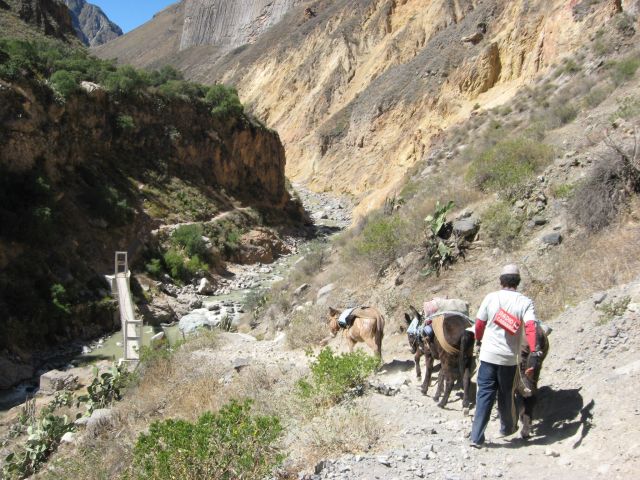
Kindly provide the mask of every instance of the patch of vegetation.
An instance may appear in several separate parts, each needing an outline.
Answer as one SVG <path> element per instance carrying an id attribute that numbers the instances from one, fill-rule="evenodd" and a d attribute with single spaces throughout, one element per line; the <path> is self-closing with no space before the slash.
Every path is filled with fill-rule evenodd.
<path id="1" fill-rule="evenodd" d="M 405 245 L 406 240 L 406 222 L 403 218 L 396 214 L 388 215 L 377 214 L 372 216 L 367 222 L 353 244 L 352 253 L 359 258 L 368 262 L 380 272 L 400 255 L 402 249 Z"/>
<path id="2" fill-rule="evenodd" d="M 423 271 L 423 275 L 428 275 L 435 272 L 439 274 L 441 270 L 446 269 L 449 265 L 453 263 L 460 252 L 457 240 L 452 234 L 452 223 L 447 221 L 447 215 L 454 207 L 454 202 L 450 201 L 446 204 L 442 205 L 437 201 L 434 213 L 426 217 L 425 221 L 427 225 L 425 242 L 426 250 L 427 269 Z"/>
<path id="3" fill-rule="evenodd" d="M 65 99 L 80 91 L 80 82 L 87 81 L 101 85 L 105 90 L 115 95 L 123 97 L 135 95 L 145 92 L 173 99 L 177 98 L 192 102 L 201 102 L 210 107 L 213 116 L 223 118 L 236 117 L 243 114 L 244 109 L 234 88 L 222 85 L 206 86 L 197 83 L 185 81 L 180 73 L 172 67 L 166 67 L 151 72 L 140 70 L 128 65 L 118 66 L 113 61 L 101 60 L 89 54 L 87 50 L 50 39 L 24 40 L 12 38 L 0 38 L 0 77 L 12 80 L 17 80 L 25 77 L 37 79 L 48 78 L 50 86 Z"/>
<path id="4" fill-rule="evenodd" d="M 171 235 L 171 242 L 176 246 L 182 247 L 189 256 L 198 255 L 205 255 L 207 250 L 205 242 L 203 238 L 203 227 L 199 224 L 193 224 L 191 225 L 184 225 L 177 228 Z"/>
<path id="5" fill-rule="evenodd" d="M 481 226 L 482 230 L 492 242 L 493 245 L 507 252 L 512 250 L 517 246 L 520 232 L 524 223 L 524 214 L 518 213 L 514 213 L 509 202 L 502 201 L 493 204 L 484 212 L 481 218 Z"/>
<path id="6" fill-rule="evenodd" d="M 163 260 L 167 270 L 173 279 L 179 282 L 187 282 L 191 280 L 191 278 L 199 272 L 205 272 L 209 270 L 209 265 L 201 259 L 198 255 L 194 255 L 191 257 L 186 256 L 183 252 L 174 248 L 172 248 L 163 254 Z"/>
<path id="7" fill-rule="evenodd" d="M 522 189 L 523 185 L 530 180 L 534 173 L 551 160 L 553 153 L 552 147 L 524 137 L 517 138 L 505 140 L 488 149 L 481 152 L 472 162 L 466 175 L 466 179 L 479 189 L 486 192 L 495 191 L 508 198 L 515 198 Z"/>
<path id="8" fill-rule="evenodd" d="M 94 379 L 91 384 L 87 387 L 87 394 L 79 397 L 76 402 L 85 404 L 87 416 L 89 415 L 96 409 L 106 408 L 116 401 L 120 401 L 123 392 L 130 380 L 130 375 L 124 365 L 114 365 L 107 371 L 99 374 L 98 369 L 94 367 Z"/>
<path id="9" fill-rule="evenodd" d="M 300 380 L 297 382 L 298 394 L 303 399 L 310 400 L 317 406 L 330 406 L 338 403 L 347 398 L 363 395 L 368 377 L 376 371 L 380 364 L 380 360 L 367 354 L 361 350 L 357 350 L 351 353 L 336 355 L 330 347 L 325 347 L 310 364 L 311 376 Z"/>
<path id="10" fill-rule="evenodd" d="M 627 120 L 637 117 L 640 113 L 640 99 L 635 97 L 629 96 L 625 96 L 627 97 L 617 99 L 618 106 L 617 110 L 609 117 L 609 121 L 613 122 L 621 118 Z"/>
<path id="11" fill-rule="evenodd" d="M 562 199 L 567 199 L 571 197 L 576 187 L 576 184 L 568 184 L 557 184 L 552 187 L 552 193 L 555 198 Z"/>
<path id="12" fill-rule="evenodd" d="M 599 316 L 600 318 L 600 324 L 605 324 L 611 321 L 613 318 L 621 316 L 626 312 L 628 306 L 631 301 L 631 297 L 627 296 L 624 296 L 616 300 L 613 300 L 609 302 L 605 302 L 600 305 L 598 309 L 600 312 Z"/>
<path id="13" fill-rule="evenodd" d="M 53 87 L 63 98 L 67 98 L 79 90 L 79 86 L 77 80 L 74 75 L 69 72 L 65 70 L 58 70 L 52 75 L 50 79 L 50 83 Z"/>
<path id="14" fill-rule="evenodd" d="M 611 61 L 605 64 L 614 83 L 619 86 L 627 82 L 633 78 L 637 70 L 640 66 L 640 59 L 637 53 L 631 55 L 617 61 Z"/>
<path id="15" fill-rule="evenodd" d="M 205 100 L 211 107 L 211 112 L 214 117 L 223 118 L 227 118 L 230 116 L 237 116 L 243 113 L 244 110 L 239 98 L 236 88 L 226 86 L 221 84 L 217 84 L 210 87 L 205 96 Z"/>
<path id="16" fill-rule="evenodd" d="M 201 478 L 263 480 L 285 459 L 277 446 L 283 430 L 278 417 L 251 415 L 251 401 L 240 403 L 233 401 L 216 413 L 205 413 L 194 423 L 183 420 L 168 420 L 152 423 L 148 433 L 141 434 L 135 446 L 132 472 L 137 479 L 167 480 L 178 478 L 194 479 Z"/>
<path id="17" fill-rule="evenodd" d="M 57 448 L 63 435 L 68 432 L 73 431 L 75 427 L 66 416 L 58 416 L 51 413 L 46 413 L 35 422 L 27 428 L 28 438 L 19 451 L 13 452 L 6 456 L 2 472 L 5 479 L 19 479 L 26 478 L 36 473 Z"/>
<path id="18" fill-rule="evenodd" d="M 613 222 L 621 210 L 626 207 L 630 199 L 640 191 L 640 166 L 638 162 L 635 143 L 637 138 L 630 144 L 626 144 L 621 140 L 607 136 L 604 143 L 609 147 L 608 154 L 594 168 L 590 176 L 583 181 L 577 186 L 568 206 L 569 212 L 576 222 L 592 232 L 600 230 Z"/>
<path id="19" fill-rule="evenodd" d="M 122 131 L 130 131 L 135 129 L 135 122 L 132 116 L 122 114 L 117 117 L 116 122 L 118 128 Z"/>
<path id="20" fill-rule="evenodd" d="M 51 288 L 51 296 L 52 302 L 58 311 L 68 316 L 71 312 L 71 307 L 67 293 L 65 287 L 61 284 L 55 283 Z"/>

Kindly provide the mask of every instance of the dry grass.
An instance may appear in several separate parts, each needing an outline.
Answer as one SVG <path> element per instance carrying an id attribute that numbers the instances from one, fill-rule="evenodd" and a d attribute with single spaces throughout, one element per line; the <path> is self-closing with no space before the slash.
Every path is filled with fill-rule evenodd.
<path id="1" fill-rule="evenodd" d="M 324 306 L 315 305 L 293 313 L 287 333 L 287 342 L 290 348 L 295 349 L 303 349 L 315 345 L 319 345 L 321 341 L 327 337 L 329 333 L 326 322 L 327 318 L 327 312 Z"/>
<path id="2" fill-rule="evenodd" d="M 301 466 L 313 465 L 323 458 L 330 458 L 348 453 L 355 454 L 369 451 L 377 445 L 383 434 L 381 425 L 368 414 L 368 405 L 338 405 L 313 418 L 311 422 L 301 426 L 296 433 L 296 440 L 292 444 L 290 453 L 292 462 Z"/>
<path id="3" fill-rule="evenodd" d="M 554 266 L 547 281 L 535 281 L 531 287 L 530 293 L 535 302 L 539 318 L 546 321 L 553 318 L 562 311 L 565 307 L 583 299 L 593 292 L 608 289 L 614 286 L 628 282 L 635 278 L 640 270 L 640 257 L 637 253 L 637 247 L 640 243 L 640 229 L 637 225 L 618 226 L 596 235 L 585 237 L 576 243 L 566 244 L 559 248 L 551 260 Z"/>

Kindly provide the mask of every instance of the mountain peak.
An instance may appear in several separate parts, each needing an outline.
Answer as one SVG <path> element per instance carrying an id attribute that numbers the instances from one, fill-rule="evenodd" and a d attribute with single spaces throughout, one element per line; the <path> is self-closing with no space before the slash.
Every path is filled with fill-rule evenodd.
<path id="1" fill-rule="evenodd" d="M 85 45 L 90 46 L 96 46 L 101 45 L 122 35 L 123 33 L 120 27 L 111 21 L 99 7 L 83 0 L 64 0 L 64 2 L 71 12 L 74 27 L 78 36 Z"/>

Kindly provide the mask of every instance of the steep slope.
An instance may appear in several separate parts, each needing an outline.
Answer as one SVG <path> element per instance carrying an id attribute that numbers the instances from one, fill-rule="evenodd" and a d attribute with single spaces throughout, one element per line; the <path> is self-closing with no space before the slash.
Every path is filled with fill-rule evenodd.
<path id="1" fill-rule="evenodd" d="M 0 37 L 8 37 L 31 38 L 42 35 L 70 41 L 75 36 L 71 16 L 68 9 L 60 2 L 56 0 L 1 0 L 0 5 Z"/>
<path id="2" fill-rule="evenodd" d="M 86 46 L 97 46 L 108 42 L 122 35 L 123 33 L 120 27 L 111 21 L 98 6 L 88 3 L 84 0 L 64 0 L 64 2 L 70 10 L 74 27 L 78 36 Z"/>
<path id="3" fill-rule="evenodd" d="M 173 52 L 165 57 L 145 58 L 147 64 L 171 63 L 182 69 L 190 78 L 209 83 L 221 80 L 238 86 L 242 98 L 256 114 L 281 134 L 289 158 L 288 175 L 317 189 L 353 193 L 361 200 L 363 210 L 379 204 L 395 191 L 398 180 L 419 159 L 442 130 L 468 116 L 476 104 L 483 107 L 502 103 L 513 95 L 517 87 L 528 82 L 541 71 L 580 45 L 585 37 L 622 8 L 637 8 L 637 2 L 613 0 L 595 2 L 470 0 L 448 1 L 394 0 L 314 1 L 294 8 L 253 43 L 237 49 L 222 57 L 219 47 L 202 45 Z M 99 56 L 117 57 L 129 41 L 126 36 L 121 39 L 117 49 L 100 49 Z M 215 31 L 216 22 L 200 26 Z"/>

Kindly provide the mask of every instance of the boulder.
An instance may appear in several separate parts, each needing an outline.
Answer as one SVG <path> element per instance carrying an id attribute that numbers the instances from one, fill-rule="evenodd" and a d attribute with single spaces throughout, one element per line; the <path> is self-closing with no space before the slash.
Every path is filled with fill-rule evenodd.
<path id="1" fill-rule="evenodd" d="M 12 360 L 4 357 L 0 357 L 0 389 L 8 389 L 24 380 L 32 378 L 35 372 L 33 366 L 17 361 Z"/>
<path id="2" fill-rule="evenodd" d="M 202 300 L 194 293 L 183 293 L 177 296 L 177 300 L 178 302 L 187 306 L 191 310 L 201 308 L 202 304 Z"/>
<path id="3" fill-rule="evenodd" d="M 166 342 L 165 334 L 164 332 L 160 332 L 156 334 L 151 338 L 150 343 L 151 348 L 159 348 L 162 344 Z"/>
<path id="4" fill-rule="evenodd" d="M 206 327 L 209 328 L 210 324 L 209 320 L 205 314 L 201 313 L 192 312 L 182 317 L 179 322 L 179 330 L 185 335 L 194 333 L 198 328 Z"/>
<path id="5" fill-rule="evenodd" d="M 210 281 L 206 278 L 202 278 L 199 283 L 198 287 L 197 288 L 197 293 L 201 295 L 211 295 L 213 292 L 213 287 Z"/>
<path id="6" fill-rule="evenodd" d="M 170 297 L 159 295 L 153 299 L 152 303 L 149 304 L 144 312 L 145 323 L 151 325 L 158 325 L 162 323 L 169 324 L 178 320 L 178 316 L 172 305 L 175 301 Z"/>
<path id="7" fill-rule="evenodd" d="M 74 375 L 70 373 L 57 370 L 52 370 L 40 376 L 40 392 L 44 394 L 53 394 L 58 391 L 65 390 L 75 390 L 78 386 L 78 376 Z"/>
<path id="8" fill-rule="evenodd" d="M 562 241 L 562 235 L 558 232 L 554 232 L 543 236 L 542 241 L 544 244 L 549 245 L 559 245 Z"/>
<path id="9" fill-rule="evenodd" d="M 316 304 L 320 305 L 324 305 L 327 303 L 328 297 L 333 290 L 337 287 L 334 283 L 330 283 L 330 284 L 324 286 L 318 291 L 316 300 Z"/>
<path id="10" fill-rule="evenodd" d="M 458 220 L 453 222 L 453 230 L 456 235 L 463 238 L 467 240 L 473 240 L 473 239 L 478 231 L 479 227 L 477 220 L 471 217 Z"/>
<path id="11" fill-rule="evenodd" d="M 95 409 L 86 422 L 86 434 L 90 437 L 96 437 L 106 430 L 112 428 L 115 424 L 115 417 L 112 409 Z"/>
<path id="12" fill-rule="evenodd" d="M 64 444 L 66 443 L 70 444 L 74 444 L 76 442 L 76 438 L 77 434 L 74 432 L 67 432 L 60 438 L 60 443 Z"/>
<path id="13" fill-rule="evenodd" d="M 297 297 L 301 295 L 310 288 L 310 285 L 308 283 L 304 283 L 295 289 L 294 294 Z"/>
<path id="14" fill-rule="evenodd" d="M 104 89 L 98 84 L 92 82 L 86 81 L 82 81 L 80 84 L 81 88 L 88 93 L 91 93 L 95 91 L 100 91 Z"/>

